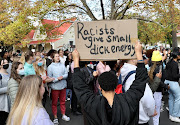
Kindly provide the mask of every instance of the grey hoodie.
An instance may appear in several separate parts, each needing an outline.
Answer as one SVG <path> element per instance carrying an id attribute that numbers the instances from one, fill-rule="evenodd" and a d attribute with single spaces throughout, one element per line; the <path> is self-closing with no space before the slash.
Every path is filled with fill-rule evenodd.
<path id="1" fill-rule="evenodd" d="M 67 84 L 66 80 L 68 76 L 68 73 L 66 67 L 65 68 L 64 64 L 60 63 L 53 63 L 55 62 L 52 63 L 48 66 L 47 73 L 49 77 L 51 77 L 55 78 L 55 79 L 51 85 L 51 88 L 54 90 L 61 90 L 67 87 Z M 62 76 L 63 76 L 63 78 L 60 82 L 57 78 L 61 76 Z"/>

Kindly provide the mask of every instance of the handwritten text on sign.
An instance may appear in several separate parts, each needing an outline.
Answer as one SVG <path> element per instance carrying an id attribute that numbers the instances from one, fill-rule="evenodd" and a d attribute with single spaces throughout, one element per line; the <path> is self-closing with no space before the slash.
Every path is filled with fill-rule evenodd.
<path id="1" fill-rule="evenodd" d="M 127 59 L 134 58 L 135 52 L 134 47 L 134 43 L 133 39 L 137 38 L 137 21 L 135 20 L 125 20 L 121 21 L 105 21 L 85 22 L 76 22 L 75 25 L 75 38 L 76 46 L 80 54 L 82 60 L 103 60 L 122 59 Z"/>

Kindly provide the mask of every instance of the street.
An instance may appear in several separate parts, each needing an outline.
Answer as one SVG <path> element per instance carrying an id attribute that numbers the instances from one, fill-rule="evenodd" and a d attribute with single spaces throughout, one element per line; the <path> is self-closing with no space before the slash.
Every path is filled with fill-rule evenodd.
<path id="1" fill-rule="evenodd" d="M 70 101 L 66 101 L 66 115 L 70 117 L 71 118 L 70 122 L 66 122 L 61 119 L 60 106 L 58 106 L 58 111 L 59 125 L 84 125 L 83 120 L 83 119 L 82 115 L 78 116 L 74 116 L 72 112 L 71 114 L 70 105 L 69 107 Z M 167 115 L 169 115 L 167 110 L 166 109 L 167 104 L 168 106 L 167 102 L 168 104 L 168 96 L 164 96 L 163 100 L 165 101 L 164 111 L 161 113 L 160 120 L 160 125 L 179 125 L 179 123 L 175 123 L 170 121 L 168 117 L 170 117 Z M 48 97 L 46 105 L 46 109 L 48 113 L 50 116 L 51 120 L 53 120 L 53 116 L 51 108 L 51 102 L 49 98 Z"/>

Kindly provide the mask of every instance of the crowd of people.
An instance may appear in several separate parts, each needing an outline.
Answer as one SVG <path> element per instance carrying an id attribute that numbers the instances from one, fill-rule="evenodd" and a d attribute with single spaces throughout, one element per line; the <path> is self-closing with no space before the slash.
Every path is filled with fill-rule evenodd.
<path id="1" fill-rule="evenodd" d="M 70 108 L 72 109 L 73 115 L 83 115 L 84 125 L 159 125 L 160 114 L 162 105 L 162 98 L 164 93 L 169 92 L 169 104 L 168 108 L 169 112 L 169 119 L 174 122 L 180 123 L 180 91 L 179 78 L 180 78 L 178 61 L 180 58 L 180 48 L 177 47 L 172 50 L 161 47 L 160 50 L 156 48 L 150 50 L 142 49 L 141 43 L 137 42 L 135 46 L 136 55 L 136 59 L 108 61 L 101 61 L 97 62 L 93 61 L 80 61 L 79 58 L 80 55 L 76 49 L 72 52 L 68 51 L 69 50 L 64 51 L 61 49 L 57 51 L 52 49 L 47 53 L 37 51 L 33 53 L 33 52 L 29 50 L 23 53 L 19 50 L 14 53 L 5 51 L 1 52 L 0 65 L 0 117 L 0 125 L 56 125 L 60 124 L 58 118 L 57 111 L 58 99 L 60 103 L 60 108 L 62 116 L 62 120 L 69 122 L 71 118 L 66 115 L 66 101 L 70 99 Z M 51 105 L 53 116 L 53 120 L 51 121 L 49 116 L 45 109 L 47 102 L 47 98 L 52 101 Z"/>

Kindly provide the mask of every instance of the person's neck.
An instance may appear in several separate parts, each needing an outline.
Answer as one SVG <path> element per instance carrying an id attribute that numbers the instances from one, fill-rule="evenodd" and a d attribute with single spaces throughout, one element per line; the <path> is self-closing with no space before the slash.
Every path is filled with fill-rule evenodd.
<path id="1" fill-rule="evenodd" d="M 0 71 L 2 73 L 8 74 L 7 73 L 7 71 L 5 69 L 1 68 Z"/>
<path id="2" fill-rule="evenodd" d="M 63 55 L 59 56 L 63 58 L 64 56 Z"/>
<path id="3" fill-rule="evenodd" d="M 59 61 L 55 61 L 54 63 L 59 63 Z"/>
<path id="4" fill-rule="evenodd" d="M 28 64 L 32 64 L 32 61 L 30 60 L 27 61 Z"/>
<path id="5" fill-rule="evenodd" d="M 128 64 L 130 64 L 136 66 L 134 62 L 133 61 L 129 61 Z"/>
<path id="6" fill-rule="evenodd" d="M 179 60 L 177 58 L 172 60 L 174 60 L 176 62 Z"/>
<path id="7" fill-rule="evenodd" d="M 103 89 L 102 92 L 103 95 L 107 100 L 110 106 L 112 107 L 115 93 L 116 92 L 112 91 L 105 92 Z"/>

